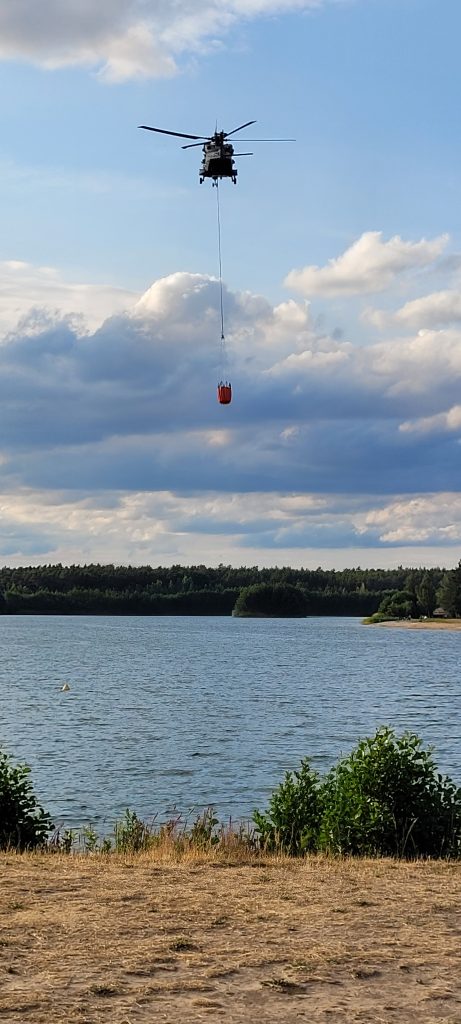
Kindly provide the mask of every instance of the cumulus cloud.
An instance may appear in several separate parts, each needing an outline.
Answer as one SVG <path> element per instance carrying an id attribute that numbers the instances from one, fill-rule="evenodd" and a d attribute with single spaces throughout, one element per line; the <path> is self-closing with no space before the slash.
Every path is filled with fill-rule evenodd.
<path id="1" fill-rule="evenodd" d="M 422 268 L 432 264 L 443 251 L 448 241 L 448 236 L 443 235 L 431 240 L 423 239 L 417 242 L 405 241 L 397 235 L 384 242 L 381 231 L 370 231 L 362 234 L 341 256 L 329 260 L 327 265 L 323 267 L 312 265 L 290 272 L 285 279 L 286 286 L 309 297 L 317 295 L 330 296 L 362 294 L 382 291 L 389 287 L 400 274 Z"/>
<path id="2" fill-rule="evenodd" d="M 451 491 L 459 476 L 459 397 L 461 385 L 461 330 L 426 331 L 363 345 L 319 329 L 305 301 L 273 305 L 263 296 L 224 289 L 227 330 L 227 372 L 235 388 L 233 404 L 223 409 L 216 401 L 216 383 L 223 370 L 220 351 L 219 282 L 205 275 L 179 272 L 157 281 L 124 311 L 115 311 L 94 329 L 65 315 L 38 308 L 6 332 L 0 344 L 0 487 L 4 554 L 19 559 L 21 550 L 46 560 L 106 559 L 128 561 L 261 561 L 261 552 L 271 552 L 270 561 L 301 564 L 303 550 L 366 549 L 405 542 L 404 516 L 394 535 L 390 523 L 379 520 L 395 496 Z M 3 271 L 24 281 L 31 274 L 31 292 L 43 280 L 59 299 L 60 278 L 11 261 Z M 451 523 L 433 524 L 426 533 L 432 545 L 452 543 Z M 414 518 L 410 522 L 409 544 L 419 544 Z M 79 293 L 63 291 L 68 310 Z M 412 507 L 405 497 L 399 499 L 412 517 Z"/>
<path id="3" fill-rule="evenodd" d="M 453 289 L 442 290 L 406 302 L 401 308 L 394 312 L 390 312 L 377 309 L 369 309 L 364 312 L 365 321 L 381 329 L 395 325 L 400 325 L 413 329 L 435 328 L 461 322 L 461 291 Z"/>
<path id="4" fill-rule="evenodd" d="M 57 68 L 72 65 L 84 65 L 100 68 L 106 79 L 118 81 L 134 77 L 169 76 L 178 71 L 178 61 L 182 55 L 206 50 L 240 21 L 286 11 L 316 9 L 329 0 L 198 0 L 176 0 L 175 4 L 166 0 L 101 0 L 95 5 L 92 0 L 40 0 L 16 0 L 0 5 L 0 58 L 27 60 L 47 68 Z"/>
<path id="5" fill-rule="evenodd" d="M 366 514 L 356 517 L 356 524 L 359 530 L 365 533 L 375 533 L 380 542 L 391 544 L 459 544 L 461 540 L 461 493 L 442 493 L 399 499 L 388 503 L 379 508 L 369 510 Z"/>
<path id="6" fill-rule="evenodd" d="M 367 352 L 366 358 L 372 363 L 374 373 L 379 376 L 389 395 L 405 395 L 408 410 L 411 403 L 411 395 L 420 396 L 419 404 L 429 411 L 434 405 L 444 409 L 451 398 L 454 403 L 459 394 L 458 389 L 461 370 L 461 330 L 452 328 L 438 331 L 421 330 L 415 334 L 396 338 L 373 345 Z"/>
<path id="7" fill-rule="evenodd" d="M 115 312 L 96 329 L 84 331 L 68 316 L 60 318 L 38 308 L 6 335 L 0 349 L 0 414 L 11 446 L 20 447 L 26 438 L 33 447 L 51 442 L 80 445 L 162 434 L 162 445 L 173 465 L 172 438 L 184 430 L 193 446 L 201 431 L 212 430 L 214 450 L 229 452 L 236 431 L 252 431 L 259 458 L 259 472 L 272 470 L 290 476 L 286 453 L 292 453 L 294 473 L 319 423 L 346 420 L 349 430 L 368 417 L 374 429 L 380 420 L 388 424 L 389 437 L 397 436 L 396 420 L 433 416 L 457 400 L 461 374 L 461 333 L 456 330 L 425 333 L 362 346 L 317 330 L 306 304 L 290 302 L 273 307 L 263 296 L 224 290 L 229 356 L 227 374 L 237 375 L 238 402 L 229 409 L 224 434 L 218 434 L 223 422 L 218 422 L 214 385 L 225 369 L 221 364 L 218 280 L 203 275 L 179 272 L 155 282 L 126 312 Z M 52 272 L 39 271 L 36 282 L 48 282 L 58 298 L 61 285 Z M 80 290 L 63 287 L 63 306 L 81 298 Z M 22 264 L 7 265 L 10 278 L 28 273 Z M 239 457 L 241 477 L 252 469 Z M 206 476 L 210 460 L 201 468 Z M 345 429 L 336 444 L 344 443 Z"/>

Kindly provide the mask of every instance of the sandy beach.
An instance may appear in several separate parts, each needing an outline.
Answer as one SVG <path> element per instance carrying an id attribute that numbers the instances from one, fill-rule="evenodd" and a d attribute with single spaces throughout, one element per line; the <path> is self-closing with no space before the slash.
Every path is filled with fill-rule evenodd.
<path id="1" fill-rule="evenodd" d="M 1 855 L 0 1013 L 3 1024 L 101 1024 L 135 1024 L 153 1021 L 171 1024 L 221 1019 L 237 1024 L 257 1019 L 260 1024 L 293 1024 L 300 1021 L 368 1024 L 454 1024 L 461 1021 L 461 865 L 440 862 L 344 861 L 312 858 L 302 861 L 235 863 L 217 859 L 162 863 L 147 855 L 125 856 Z"/>
<path id="2" fill-rule="evenodd" d="M 427 620 L 388 620 L 371 624 L 382 627 L 412 629 L 424 629 L 461 631 L 461 619 L 429 619 Z"/>

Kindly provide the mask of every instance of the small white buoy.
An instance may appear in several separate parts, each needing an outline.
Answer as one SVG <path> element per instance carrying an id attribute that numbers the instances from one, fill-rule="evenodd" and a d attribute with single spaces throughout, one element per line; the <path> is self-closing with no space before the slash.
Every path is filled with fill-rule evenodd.
<path id="1" fill-rule="evenodd" d="M 66 692 L 70 690 L 70 687 L 68 683 L 66 681 L 61 688 L 60 691 L 61 692 Z"/>

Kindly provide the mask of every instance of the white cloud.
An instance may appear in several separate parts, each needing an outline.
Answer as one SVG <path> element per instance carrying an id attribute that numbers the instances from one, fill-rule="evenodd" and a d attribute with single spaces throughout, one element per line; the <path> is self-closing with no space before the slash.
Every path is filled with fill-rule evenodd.
<path id="1" fill-rule="evenodd" d="M 348 357 L 348 347 L 345 343 L 345 345 L 334 350 L 326 351 L 316 351 L 310 348 L 297 354 L 290 353 L 287 358 L 273 365 L 266 371 L 269 376 L 275 377 L 279 377 L 283 375 L 304 374 L 315 369 L 333 369 L 344 365 Z"/>
<path id="2" fill-rule="evenodd" d="M 83 374 L 95 387 L 100 374 L 111 362 L 111 380 L 120 377 L 120 385 L 134 379 L 142 387 L 148 379 L 154 394 L 158 384 L 166 385 L 165 371 L 176 386 L 197 381 L 206 365 L 215 366 L 219 359 L 219 281 L 201 274 L 178 272 L 156 281 L 140 298 L 127 291 L 65 282 L 53 268 L 35 268 L 18 260 L 0 263 L 0 316 L 9 330 L 16 324 L 8 341 L 8 359 L 20 362 L 26 349 L 20 339 L 31 335 L 44 336 L 34 345 L 34 359 L 48 344 L 49 317 L 38 315 L 17 327 L 18 319 L 32 309 L 50 311 L 60 309 L 62 316 L 77 313 L 91 319 L 90 330 L 101 323 L 101 329 L 88 337 L 85 347 L 65 344 L 66 358 L 71 359 L 74 380 Z M 233 293 L 224 288 L 227 328 L 227 346 L 238 378 L 256 393 L 270 384 L 271 394 L 293 396 L 297 389 L 330 401 L 340 386 L 343 399 L 355 400 L 358 389 L 376 399 L 401 394 L 434 396 L 436 391 L 456 387 L 461 371 L 461 330 L 454 328 L 438 331 L 423 331 L 362 346 L 318 330 L 311 319 L 308 304 L 291 301 L 273 307 L 264 297 L 247 292 Z M 428 402 L 420 398 L 418 414 L 434 414 Z"/>
<path id="3" fill-rule="evenodd" d="M 317 9 L 329 0 L 177 0 L 173 3 L 169 0 L 101 0 L 96 4 L 91 0 L 38 0 L 7 0 L 0 5 L 0 58 L 27 60 L 47 68 L 81 65 L 100 68 L 106 79 L 118 81 L 134 77 L 169 76 L 178 70 L 178 59 L 184 54 L 203 51 L 211 46 L 239 21 L 286 11 Z"/>
<path id="4" fill-rule="evenodd" d="M 71 493 L 48 492 L 23 489 L 16 493 L 4 493 L 0 499 L 0 514 L 2 518 L 2 535 L 9 548 L 16 537 L 19 546 L 26 537 L 34 536 L 42 561 L 45 547 L 46 557 L 57 560 L 65 553 L 64 560 L 69 562 L 77 551 L 75 561 L 118 560 L 123 550 L 125 561 L 157 564 L 160 558 L 175 562 L 179 557 L 190 564 L 201 561 L 200 545 L 206 544 L 215 562 L 223 561 L 223 554 L 231 559 L 234 545 L 239 546 L 265 526 L 272 532 L 300 526 L 303 520 L 311 520 L 315 525 L 329 503 L 319 496 L 270 494 L 218 494 L 213 492 L 188 496 L 165 491 L 137 493 L 109 492 L 90 498 Z"/>
<path id="5" fill-rule="evenodd" d="M 400 325 L 413 329 L 433 328 L 446 326 L 454 323 L 461 322 L 461 290 L 448 289 L 436 292 L 408 301 L 399 309 L 394 312 L 389 312 L 377 309 L 368 309 L 364 312 L 363 319 L 367 322 L 381 329 L 394 325 Z"/>
<path id="6" fill-rule="evenodd" d="M 67 315 L 38 312 L 9 331 L 0 346 L 0 493 L 4 494 L 2 518 L 3 555 L 70 562 L 95 559 L 141 562 L 240 562 L 244 564 L 309 564 L 305 552 L 319 565 L 321 551 L 336 551 L 336 564 L 365 564 L 354 552 L 375 550 L 367 564 L 383 563 L 376 554 L 381 544 L 399 546 L 398 561 L 404 561 L 401 544 L 456 545 L 457 519 L 438 512 L 425 522 L 423 513 L 436 507 L 425 492 L 447 491 L 459 477 L 459 446 L 461 374 L 461 330 L 428 331 L 363 345 L 318 331 L 305 301 L 272 305 L 262 296 L 225 290 L 229 371 L 235 391 L 232 405 L 223 409 L 216 402 L 219 356 L 219 284 L 214 278 L 180 271 L 156 282 L 124 312 L 114 312 L 111 294 L 106 297 L 111 315 L 96 329 L 83 332 L 70 313 L 81 303 L 97 318 L 91 303 L 97 293 L 65 284 L 52 268 L 35 269 L 15 259 L 0 266 L 4 300 L 15 292 L 23 312 L 33 297 L 51 308 L 61 304 Z M 417 493 L 426 504 L 413 506 L 407 496 Z M 405 495 L 397 500 L 379 495 Z M 415 507 L 424 509 L 417 520 Z"/>
<path id="7" fill-rule="evenodd" d="M 449 329 L 438 331 L 421 330 L 417 334 L 380 342 L 363 350 L 363 357 L 371 373 L 379 378 L 389 394 L 397 395 L 401 394 L 426 396 L 426 403 L 430 405 L 436 398 L 437 404 L 452 391 L 459 389 L 461 370 L 461 329 Z"/>
<path id="8" fill-rule="evenodd" d="M 163 490 L 142 492 L 102 492 L 89 498 L 75 492 L 39 491 L 28 488 L 2 494 L 0 501 L 2 524 L 1 555 L 11 564 L 110 562 L 129 564 L 204 564 L 323 566 L 414 564 L 457 564 L 461 537 L 461 494 L 457 493 L 378 499 L 365 513 L 359 509 L 371 505 L 367 495 L 358 496 L 266 493 L 220 494 L 214 492 L 186 495 Z M 396 546 L 398 551 L 386 556 L 386 546 Z M 406 552 L 403 545 L 412 545 Z"/>
<path id="9" fill-rule="evenodd" d="M 444 493 L 397 499 L 355 518 L 358 528 L 363 534 L 370 531 L 378 533 L 379 542 L 395 544 L 408 544 L 447 543 L 457 544 L 461 543 L 461 493 Z"/>
<path id="10" fill-rule="evenodd" d="M 406 421 L 399 425 L 399 430 L 403 433 L 432 434 L 437 433 L 459 432 L 461 429 L 461 405 L 456 405 L 448 410 L 428 417 L 424 417 L 411 421 Z"/>
<path id="11" fill-rule="evenodd" d="M 126 312 L 117 312 L 133 298 L 130 293 L 65 283 L 52 268 L 34 268 L 15 260 L 0 265 L 0 316 L 9 330 L 0 349 L 0 400 L 4 429 L 12 445 L 27 436 L 33 416 L 38 416 L 40 428 L 32 432 L 33 444 L 52 436 L 59 445 L 62 430 L 67 443 L 99 443 L 117 434 L 127 439 L 165 430 L 211 431 L 217 447 L 227 451 L 232 445 L 223 442 L 222 422 L 214 422 L 215 386 L 220 370 L 219 281 L 204 275 L 178 272 L 155 282 Z M 320 420 L 331 423 L 345 417 L 352 425 L 358 416 L 400 422 L 432 417 L 456 402 L 461 384 L 461 331 L 428 331 L 363 346 L 318 332 L 310 319 L 308 304 L 291 301 L 274 307 L 263 297 L 246 292 L 233 294 L 224 288 L 229 363 L 225 373 L 234 378 L 240 400 L 227 413 L 233 430 L 254 425 L 255 447 L 258 428 L 270 443 L 267 458 L 260 453 L 261 464 L 268 464 L 270 444 L 299 458 L 306 444 L 306 430 L 312 430 Z M 93 321 L 73 321 L 74 310 Z M 33 310 L 23 322 L 13 323 L 32 306 Z M 52 394 L 54 410 L 52 422 L 47 412 Z M 163 439 L 165 453 L 172 441 Z"/>
<path id="12" fill-rule="evenodd" d="M 389 287 L 400 274 L 428 266 L 436 260 L 447 244 L 448 236 L 444 235 L 429 241 L 424 239 L 417 242 L 405 241 L 398 236 L 394 236 L 386 242 L 382 240 L 382 232 L 370 231 L 363 234 L 340 256 L 330 260 L 326 266 L 322 267 L 311 265 L 298 270 L 292 270 L 285 279 L 285 285 L 307 296 L 321 295 L 329 296 L 363 294 L 381 291 Z"/>
<path id="13" fill-rule="evenodd" d="M 19 321 L 35 310 L 54 315 L 57 310 L 59 316 L 70 315 L 74 318 L 81 317 L 81 330 L 94 329 L 110 316 L 120 312 L 133 304 L 136 297 L 131 291 L 100 285 L 92 285 L 65 281 L 56 269 L 48 267 L 36 267 L 26 262 L 15 260 L 0 261 L 0 336 L 16 327 Z"/>

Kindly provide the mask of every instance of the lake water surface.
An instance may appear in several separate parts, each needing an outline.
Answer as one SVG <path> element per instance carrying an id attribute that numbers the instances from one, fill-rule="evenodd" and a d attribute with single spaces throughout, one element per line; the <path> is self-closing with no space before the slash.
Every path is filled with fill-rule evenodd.
<path id="1" fill-rule="evenodd" d="M 459 668 L 461 633 L 364 627 L 360 620 L 348 618 L 258 619 L 191 617 L 88 617 L 6 616 L 0 618 L 0 746 L 32 766 L 34 788 L 56 822 L 71 828 L 89 822 L 109 828 L 128 806 L 143 817 L 164 820 L 175 806 L 186 815 L 213 802 L 220 818 L 250 816 L 255 806 L 263 807 L 275 784 L 307 754 L 320 771 L 328 768 L 359 739 L 384 724 L 416 732 L 435 749 L 436 764 L 461 784 L 461 674 Z M 59 692 L 66 680 L 71 691 Z"/>

